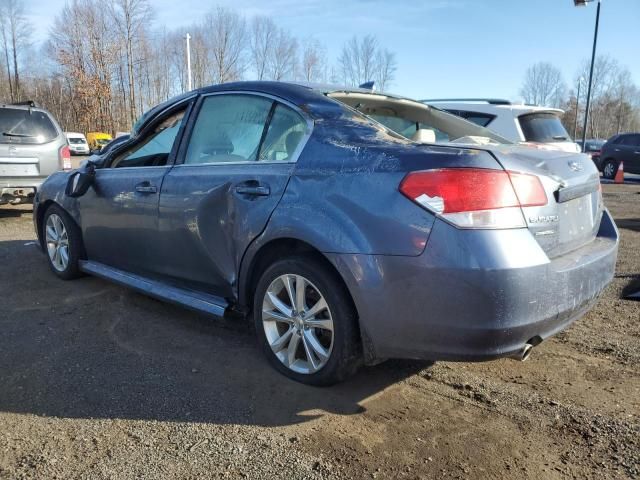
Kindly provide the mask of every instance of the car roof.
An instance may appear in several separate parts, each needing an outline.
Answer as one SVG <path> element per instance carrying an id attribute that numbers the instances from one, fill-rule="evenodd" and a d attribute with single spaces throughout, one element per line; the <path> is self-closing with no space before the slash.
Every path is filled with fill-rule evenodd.
<path id="1" fill-rule="evenodd" d="M 0 108 L 13 109 L 17 110 L 30 111 L 28 110 L 35 111 L 45 113 L 45 114 L 50 115 L 50 114 L 47 110 L 35 106 L 18 104 L 0 104 Z"/>
<path id="2" fill-rule="evenodd" d="M 208 86 L 179 95 L 150 109 L 141 116 L 132 129 L 132 135 L 135 135 L 145 127 L 149 121 L 159 113 L 181 102 L 197 96 L 220 92 L 256 92 L 281 98 L 295 105 L 312 116 L 322 116 L 330 111 L 337 112 L 342 108 L 337 102 L 327 97 L 322 90 L 298 83 L 269 81 L 241 81 Z M 371 93 L 370 89 L 361 91 Z"/>
<path id="3" fill-rule="evenodd" d="M 420 102 L 440 107 L 441 108 L 466 110 L 484 112 L 511 111 L 518 115 L 529 113 L 552 113 L 557 115 L 561 115 L 565 113 L 562 109 L 532 105 L 513 103 L 507 100 L 485 99 L 427 99 Z"/>

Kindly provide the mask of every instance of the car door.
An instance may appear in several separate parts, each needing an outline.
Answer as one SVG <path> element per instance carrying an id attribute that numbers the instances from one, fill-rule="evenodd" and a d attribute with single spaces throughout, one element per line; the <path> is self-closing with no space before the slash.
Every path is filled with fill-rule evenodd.
<path id="1" fill-rule="evenodd" d="M 239 264 L 249 243 L 263 231 L 271 214 L 282 197 L 298 156 L 311 131 L 311 122 L 296 109 L 268 96 L 248 93 L 222 93 L 205 96 L 198 102 L 197 113 L 181 146 L 177 164 L 165 177 L 160 198 L 159 225 L 166 260 L 162 265 L 163 273 L 171 281 L 227 298 L 233 298 Z"/>
<path id="2" fill-rule="evenodd" d="M 161 115 L 141 132 L 137 140 L 113 151 L 102 168 L 97 169 L 93 186 L 79 201 L 83 238 L 88 258 L 127 271 L 139 273 L 153 273 L 155 264 L 162 256 L 157 247 L 159 193 L 165 176 L 172 166 L 183 124 L 189 105 L 182 105 Z"/>
<path id="3" fill-rule="evenodd" d="M 624 167 L 629 173 L 640 174 L 640 134 L 634 134 L 629 136 L 630 140 L 629 150 L 627 154 Z"/>

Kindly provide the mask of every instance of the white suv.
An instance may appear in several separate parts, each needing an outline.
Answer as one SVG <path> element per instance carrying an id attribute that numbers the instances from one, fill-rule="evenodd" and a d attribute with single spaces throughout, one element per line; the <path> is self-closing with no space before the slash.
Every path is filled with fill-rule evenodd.
<path id="1" fill-rule="evenodd" d="M 511 103 L 507 100 L 491 99 L 429 99 L 422 102 L 436 107 L 490 129 L 507 139 L 516 142 L 523 142 L 550 147 L 560 150 L 574 153 L 582 150 L 569 136 L 560 119 L 565 112 L 559 109 Z"/>

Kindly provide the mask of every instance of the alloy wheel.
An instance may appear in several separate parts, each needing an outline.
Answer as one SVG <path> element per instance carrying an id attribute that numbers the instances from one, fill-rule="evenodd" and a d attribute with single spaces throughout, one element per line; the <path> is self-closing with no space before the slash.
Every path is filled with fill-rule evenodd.
<path id="1" fill-rule="evenodd" d="M 312 374 L 323 368 L 330 358 L 334 341 L 334 329 L 333 318 L 326 300 L 318 288 L 302 275 L 286 274 L 278 277 L 270 284 L 264 296 L 262 310 L 262 321 L 267 340 L 273 352 L 283 365 L 295 372 L 305 374 Z"/>
<path id="2" fill-rule="evenodd" d="M 57 271 L 62 272 L 66 270 L 69 263 L 69 245 L 68 234 L 64 224 L 59 215 L 55 214 L 51 214 L 47 219 L 45 229 L 45 234 L 47 250 L 50 260 L 53 266 Z"/>
<path id="3" fill-rule="evenodd" d="M 607 162 L 607 163 L 604 168 L 604 174 L 605 178 L 613 178 L 615 174 L 614 169 L 615 171 L 615 165 L 611 162 Z"/>

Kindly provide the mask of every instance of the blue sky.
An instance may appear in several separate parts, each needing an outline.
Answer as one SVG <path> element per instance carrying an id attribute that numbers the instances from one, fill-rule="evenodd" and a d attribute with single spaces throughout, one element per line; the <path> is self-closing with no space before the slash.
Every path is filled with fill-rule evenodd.
<path id="1" fill-rule="evenodd" d="M 213 3 L 200 0 L 152 0 L 157 26 L 178 27 L 197 21 L 213 5 L 227 6 L 247 15 L 262 14 L 269 15 L 300 38 L 313 37 L 326 44 L 330 58 L 336 59 L 343 43 L 354 35 L 375 34 L 382 45 L 397 53 L 398 71 L 390 90 L 411 97 L 420 97 L 483 96 L 516 99 L 526 68 L 536 61 L 549 61 L 562 69 L 566 82 L 571 83 L 582 60 L 590 57 L 596 9 L 595 3 L 583 8 L 574 8 L 572 0 L 272 0 L 221 0 Z M 640 84 L 640 0 L 603 0 L 598 47 L 598 52 L 611 54 L 630 70 L 635 83 Z M 31 17 L 40 39 L 45 38 L 54 14 L 65 4 L 64 0 L 26 0 L 27 9 L 39 13 Z"/>

